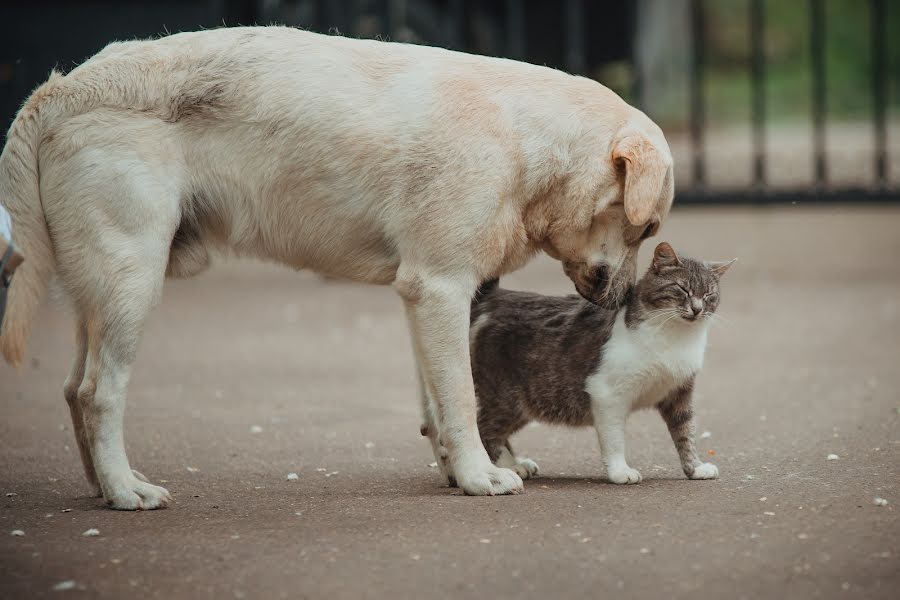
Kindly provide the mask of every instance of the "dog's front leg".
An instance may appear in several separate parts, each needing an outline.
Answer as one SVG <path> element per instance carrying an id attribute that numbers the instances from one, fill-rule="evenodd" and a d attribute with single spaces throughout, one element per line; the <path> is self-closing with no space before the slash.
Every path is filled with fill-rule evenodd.
<path id="1" fill-rule="evenodd" d="M 495 466 L 490 460 L 479 436 L 476 419 L 477 411 L 470 363 L 468 334 L 470 301 L 475 287 L 463 285 L 450 278 L 408 274 L 398 278 L 394 285 L 404 300 L 420 372 L 426 392 L 433 401 L 440 439 L 448 449 L 452 470 L 458 484 L 466 493 L 474 495 L 489 495 L 517 493 L 524 487 L 521 478 L 511 470 Z"/>
<path id="2" fill-rule="evenodd" d="M 431 445 L 436 464 L 443 478 L 450 487 L 458 487 L 450 464 L 448 450 L 441 444 L 439 422 L 437 416 L 437 408 L 427 391 L 418 362 L 418 357 L 414 350 L 416 361 L 416 375 L 423 414 L 423 422 L 420 429 L 421 435 L 428 438 Z"/>

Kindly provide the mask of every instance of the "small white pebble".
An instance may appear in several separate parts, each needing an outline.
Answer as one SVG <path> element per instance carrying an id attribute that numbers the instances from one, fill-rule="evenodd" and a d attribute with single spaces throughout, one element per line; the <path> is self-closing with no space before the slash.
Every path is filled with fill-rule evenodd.
<path id="1" fill-rule="evenodd" d="M 100 535 L 100 533 L 98 529 L 94 528 L 90 528 L 82 533 L 83 536 L 88 537 L 95 537 Z"/>
<path id="2" fill-rule="evenodd" d="M 798 539 L 805 540 L 809 538 L 808 534 L 804 533 L 800 533 L 797 535 Z"/>
<path id="3" fill-rule="evenodd" d="M 369 441 L 365 443 L 365 448 L 370 449 L 374 448 L 375 447 L 375 443 L 371 441 Z"/>
<path id="4" fill-rule="evenodd" d="M 588 537 L 585 537 L 581 539 L 581 543 L 586 543 L 590 542 L 592 538 Z"/>
<path id="5" fill-rule="evenodd" d="M 52 591 L 66 591 L 70 590 L 75 589 L 77 583 L 73 580 L 66 580 L 60 582 L 53 586 Z"/>
<path id="6" fill-rule="evenodd" d="M 14 492 L 9 492 L 5 494 L 8 498 L 17 496 L 18 494 Z"/>
<path id="7" fill-rule="evenodd" d="M 746 480 L 754 480 L 755 478 L 753 475 L 747 474 L 745 477 Z"/>
<path id="8" fill-rule="evenodd" d="M 704 431 L 700 436 L 701 439 L 707 439 L 711 437 L 711 432 L 709 431 Z"/>
<path id="9" fill-rule="evenodd" d="M 757 533 L 751 533 L 750 535 L 750 539 L 757 539 L 761 536 Z"/>
<path id="10" fill-rule="evenodd" d="M 846 591 L 850 590 L 851 585 L 850 584 L 849 582 L 843 582 L 841 585 L 842 590 Z"/>
<path id="11" fill-rule="evenodd" d="M 883 498 L 878 497 L 874 498 L 873 503 L 875 506 L 885 506 L 889 504 L 888 500 L 884 499 L 884 498 Z"/>
<path id="12" fill-rule="evenodd" d="M 261 426 L 257 425 L 252 425 L 250 428 L 250 433 L 255 434 L 261 433 L 263 432 L 263 428 Z"/>
<path id="13" fill-rule="evenodd" d="M 302 516 L 303 514 L 303 512 L 301 511 L 297 511 L 293 514 L 295 514 L 295 516 Z"/>
<path id="14" fill-rule="evenodd" d="M 413 560 L 417 561 L 421 559 L 421 556 L 418 554 L 411 554 L 410 557 Z"/>
<path id="15" fill-rule="evenodd" d="M 826 458 L 826 460 L 831 461 L 839 460 L 839 456 L 836 454 L 829 454 Z"/>
<path id="16" fill-rule="evenodd" d="M 767 499 L 768 498 L 764 496 L 764 497 L 759 498 L 759 501 L 765 502 Z"/>
<path id="17" fill-rule="evenodd" d="M 437 463 L 438 462 L 433 462 L 428 465 L 431 468 L 436 468 L 438 466 Z"/>
<path id="18" fill-rule="evenodd" d="M 762 514 L 769 516 L 775 516 L 775 513 L 770 511 L 766 511 Z"/>
<path id="19" fill-rule="evenodd" d="M 478 541 L 483 544 L 487 544 L 491 543 L 491 540 L 486 538 L 483 538 Z"/>
<path id="20" fill-rule="evenodd" d="M 192 473 L 199 472 L 199 469 L 195 467 L 191 466 L 187 466 L 186 469 L 188 472 Z"/>
<path id="21" fill-rule="evenodd" d="M 326 472 L 327 470 L 328 469 L 324 468 L 321 467 L 316 469 L 317 472 Z"/>
<path id="22" fill-rule="evenodd" d="M 645 547 L 640 549 L 640 553 L 643 554 L 649 554 L 650 550 L 647 548 Z"/>
<path id="23" fill-rule="evenodd" d="M 68 513 L 72 511 L 72 509 L 68 508 L 64 508 L 66 509 L 61 509 L 61 512 L 64 513 Z"/>
<path id="24" fill-rule="evenodd" d="M 287 474 L 286 479 L 289 481 L 295 481 L 299 479 L 299 475 L 294 472 L 292 472 Z"/>
<path id="25" fill-rule="evenodd" d="M 17 537 L 21 537 L 25 536 L 25 532 L 22 530 L 17 529 L 11 531 L 11 536 Z"/>

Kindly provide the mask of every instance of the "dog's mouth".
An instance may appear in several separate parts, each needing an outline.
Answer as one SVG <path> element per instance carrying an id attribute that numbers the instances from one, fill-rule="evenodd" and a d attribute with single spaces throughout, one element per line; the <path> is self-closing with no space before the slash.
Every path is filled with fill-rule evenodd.
<path id="1" fill-rule="evenodd" d="M 603 264 L 590 266 L 584 263 L 563 262 L 564 271 L 574 284 L 577 292 L 586 300 L 605 309 L 616 310 L 624 304 L 628 295 L 628 287 L 621 293 L 615 293 L 609 267 Z"/>

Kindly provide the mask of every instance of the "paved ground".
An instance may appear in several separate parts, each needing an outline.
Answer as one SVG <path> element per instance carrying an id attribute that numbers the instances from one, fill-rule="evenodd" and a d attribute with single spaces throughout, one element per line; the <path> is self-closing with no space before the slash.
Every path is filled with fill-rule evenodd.
<path id="1" fill-rule="evenodd" d="M 7 597 L 195 598 L 526 597 L 663 597 L 793 598 L 840 597 L 895 598 L 900 581 L 900 368 L 900 209 L 677 210 L 663 236 L 689 253 L 711 258 L 741 257 L 725 283 L 721 312 L 732 323 L 714 332 L 698 395 L 699 428 L 712 434 L 700 443 L 722 470 L 719 482 L 685 481 L 661 420 L 651 413 L 636 415 L 629 427 L 629 459 L 646 477 L 637 487 L 604 484 L 592 432 L 530 427 L 515 440 L 522 453 L 537 459 L 545 473 L 517 497 L 469 498 L 440 485 L 426 442 L 420 438 L 411 356 L 399 301 L 386 289 L 322 281 L 314 276 L 242 263 L 219 268 L 196 280 L 171 284 L 148 329 L 131 386 L 126 432 L 134 466 L 169 487 L 178 502 L 166 511 L 117 514 L 88 496 L 60 388 L 72 354 L 71 322 L 62 311 L 43 310 L 32 344 L 32 359 L 21 375 L 0 366 L 0 493 L 0 595 Z M 505 284 L 562 293 L 570 288 L 557 264 L 542 259 Z M 76 581 L 73 591 L 52 593 L 54 584 Z M 882 508 L 872 504 L 876 495 L 891 502 Z M 87 528 L 98 528 L 99 537 L 82 537 Z"/>

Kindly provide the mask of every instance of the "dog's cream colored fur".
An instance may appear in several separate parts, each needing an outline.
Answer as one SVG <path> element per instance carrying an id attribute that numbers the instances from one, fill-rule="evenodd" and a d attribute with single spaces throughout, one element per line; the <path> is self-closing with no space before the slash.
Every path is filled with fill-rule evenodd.
<path id="1" fill-rule="evenodd" d="M 323 36 L 286 27 L 222 29 L 111 45 L 64 77 L 54 73 L 26 102 L 13 124 L 0 161 L 0 200 L 12 215 L 14 236 L 28 258 L 15 279 L 0 344 L 8 361 L 21 362 L 31 321 L 54 270 L 71 299 L 77 319 L 77 355 L 65 389 L 88 478 L 115 509 L 164 507 L 169 493 L 132 471 L 125 455 L 122 426 L 126 387 L 144 320 L 159 297 L 165 276 L 189 276 L 204 269 L 216 250 L 260 258 L 364 282 L 393 285 L 405 302 L 428 413 L 444 439 L 457 482 L 470 494 L 514 493 L 523 487 L 519 476 L 492 465 L 478 438 L 468 344 L 468 306 L 478 282 L 518 268 L 540 249 L 563 261 L 581 293 L 598 302 L 616 303 L 634 278 L 634 253 L 643 233 L 666 216 L 673 197 L 671 157 L 660 129 L 600 84 L 546 68 L 425 47 Z"/>

